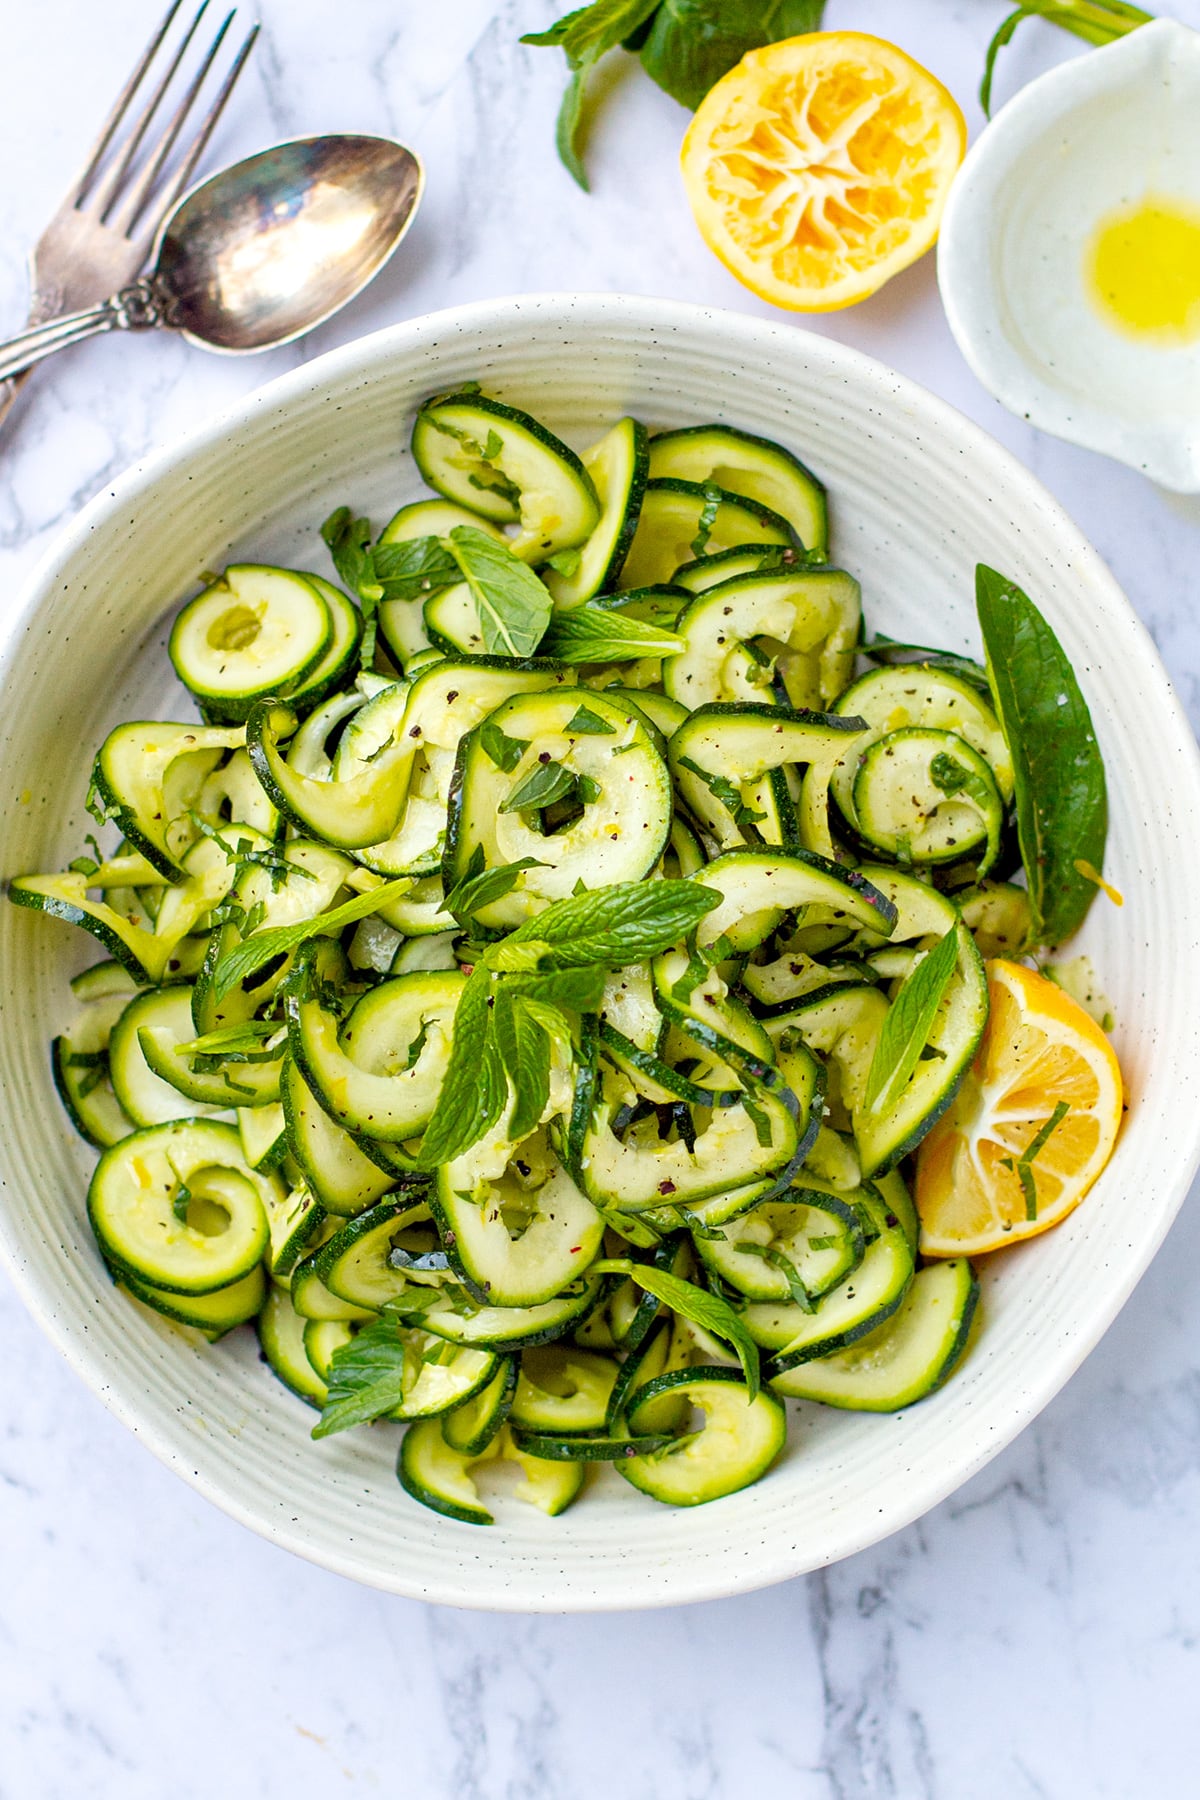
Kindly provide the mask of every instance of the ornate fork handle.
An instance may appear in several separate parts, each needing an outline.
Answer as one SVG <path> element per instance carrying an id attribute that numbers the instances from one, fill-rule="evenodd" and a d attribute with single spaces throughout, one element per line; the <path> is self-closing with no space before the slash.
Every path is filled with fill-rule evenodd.
<path id="1" fill-rule="evenodd" d="M 58 351 L 92 336 L 115 330 L 140 330 L 160 327 L 169 324 L 166 298 L 155 285 L 153 278 L 142 278 L 130 284 L 97 306 L 53 319 L 30 328 L 0 346 L 0 380 L 16 375 Z"/>

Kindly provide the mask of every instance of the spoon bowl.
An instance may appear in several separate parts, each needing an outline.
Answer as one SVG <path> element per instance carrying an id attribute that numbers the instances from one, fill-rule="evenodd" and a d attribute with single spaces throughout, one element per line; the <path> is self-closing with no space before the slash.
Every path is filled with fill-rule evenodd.
<path id="1" fill-rule="evenodd" d="M 395 252 L 412 221 L 423 190 L 423 168 L 417 156 L 393 140 L 373 136 L 333 135 L 295 139 L 261 152 L 214 175 L 183 196 L 163 222 L 150 271 L 101 305 L 33 326 L 0 346 L 0 379 L 11 377 L 58 351 L 91 336 L 118 329 L 173 328 L 201 348 L 229 354 L 255 352 L 283 345 L 321 324 L 358 294 Z"/>
<path id="2" fill-rule="evenodd" d="M 287 343 L 329 318 L 368 284 L 395 252 L 413 219 L 423 190 L 423 170 L 416 155 L 392 140 L 373 136 L 341 135 L 297 139 L 265 150 L 204 181 L 189 193 L 164 223 L 156 252 L 157 287 L 165 298 L 168 321 L 193 343 L 224 353 L 254 352 Z"/>

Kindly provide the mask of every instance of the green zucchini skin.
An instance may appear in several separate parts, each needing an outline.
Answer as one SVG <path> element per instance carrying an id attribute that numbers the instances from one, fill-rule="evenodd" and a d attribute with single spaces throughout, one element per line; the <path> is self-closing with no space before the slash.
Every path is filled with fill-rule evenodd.
<path id="1" fill-rule="evenodd" d="M 683 1442 L 669 1440 L 660 1451 L 623 1458 L 615 1465 L 627 1481 L 651 1498 L 671 1504 L 689 1506 L 728 1496 L 760 1479 L 782 1451 L 786 1436 L 786 1416 L 779 1398 L 764 1388 L 751 1403 L 742 1375 L 726 1367 L 699 1367 L 673 1371 L 649 1381 L 631 1397 L 627 1414 L 630 1430 L 637 1433 L 640 1419 L 665 1398 L 683 1400 L 705 1411 L 706 1427 Z M 714 1415 L 721 1420 L 743 1419 L 742 1434 L 718 1431 L 709 1436 L 708 1422 Z"/>
<path id="2" fill-rule="evenodd" d="M 270 1179 L 250 1170 L 242 1160 L 236 1129 L 220 1121 L 185 1119 L 137 1130 L 103 1152 L 88 1187 L 88 1216 L 107 1260 L 139 1281 L 165 1291 L 191 1295 L 210 1294 L 243 1278 L 263 1259 L 269 1241 L 265 1200 Z M 224 1200 L 231 1215 L 231 1226 L 219 1235 L 206 1235 L 173 1212 L 172 1199 L 184 1184 L 217 1174 L 232 1176 L 236 1186 L 226 1182 Z"/>
<path id="3" fill-rule="evenodd" d="M 281 1382 L 306 1403 L 319 1409 L 324 1405 L 327 1395 L 326 1382 L 316 1371 L 306 1351 L 304 1339 L 306 1321 L 293 1308 L 289 1294 L 285 1288 L 272 1285 L 258 1319 L 258 1336 L 264 1360 Z"/>
<path id="4" fill-rule="evenodd" d="M 926 1398 L 945 1382 L 965 1355 L 977 1317 L 980 1285 L 972 1266 L 964 1259 L 932 1264 L 918 1271 L 899 1308 L 852 1345 L 782 1369 L 770 1364 L 763 1372 L 775 1391 L 785 1398 L 808 1400 L 847 1411 L 895 1412 Z"/>
<path id="5" fill-rule="evenodd" d="M 517 1386 L 519 1365 L 515 1356 L 502 1356 L 491 1380 L 480 1392 L 441 1415 L 441 1429 L 447 1446 L 467 1457 L 480 1455 L 492 1444 L 503 1428 L 510 1414 Z"/>
<path id="6" fill-rule="evenodd" d="M 539 561 L 583 543 L 599 522 L 602 510 L 592 481 L 581 459 L 554 434 L 527 413 L 480 394 L 457 394 L 432 398 L 418 412 L 411 443 L 414 460 L 428 484 L 445 497 L 500 525 L 519 523 L 523 529 L 513 545 L 515 553 Z M 482 454 L 494 443 L 497 447 L 491 455 Z"/>
<path id="7" fill-rule="evenodd" d="M 690 558 L 702 554 L 716 554 L 735 545 L 762 544 L 804 551 L 790 523 L 768 507 L 710 485 L 669 477 L 651 478 L 646 483 L 638 526 L 623 565 L 620 581 L 625 588 L 642 588 L 671 582 L 676 570 Z M 715 498 L 715 512 L 710 524 L 705 524 L 711 496 Z M 706 530 L 702 551 L 696 548 Z"/>
<path id="8" fill-rule="evenodd" d="M 54 1080 L 72 1124 L 100 1153 L 86 1197 L 91 1228 L 114 1284 L 165 1323 L 214 1340 L 254 1319 L 268 1367 L 310 1407 L 387 1368 L 382 1430 L 402 1429 L 396 1476 L 408 1495 L 452 1523 L 493 1524 L 487 1465 L 517 1464 L 516 1496 L 553 1518 L 583 1493 L 588 1465 L 611 1462 L 627 1484 L 662 1504 L 703 1505 L 762 1479 L 785 1447 L 788 1403 L 891 1412 L 933 1395 L 963 1362 L 979 1320 L 979 1279 L 965 1260 L 921 1265 L 919 1223 L 902 1168 L 964 1081 L 988 1018 L 983 955 L 1012 953 L 1028 936 L 1027 895 L 997 877 L 1015 870 L 1012 758 L 978 670 L 946 652 L 864 641 L 858 580 L 828 562 L 828 501 L 822 483 L 784 446 L 719 423 L 650 435 L 632 415 L 617 420 L 582 457 L 528 413 L 466 388 L 418 409 L 412 454 L 437 496 L 402 505 L 351 579 L 339 545 L 336 569 L 362 601 L 310 571 L 236 563 L 176 613 L 169 648 L 204 722 L 125 721 L 99 747 L 88 810 L 106 812 L 121 841 L 57 872 L 16 877 L 11 900 L 88 930 L 109 958 L 71 982 L 77 1013 L 51 1046 Z M 956 963 L 913 1073 L 884 1106 L 867 1107 L 872 1064 L 905 983 L 941 939 L 952 939 Z M 571 897 L 665 881 L 709 889 L 713 905 L 671 944 L 647 931 L 640 909 L 581 929 L 585 950 L 542 912 Z M 463 1049 L 486 1078 L 487 1129 L 436 1169 L 429 1132 L 445 1090 L 462 1102 Z M 551 617 L 540 643 L 577 646 L 578 661 L 485 655 L 482 613 Z M 524 565 L 490 595 L 462 579 L 467 530 L 508 548 Z M 720 1329 L 719 1303 L 735 1310 L 760 1361 L 755 1399 Z M 499 1014 L 459 1007 L 481 961 Z M 225 986 L 238 947 L 294 926 Z M 376 660 L 361 668 L 367 615 Z M 490 1048 L 508 1060 L 500 1093 Z"/>
<path id="9" fill-rule="evenodd" d="M 574 575 L 566 575 L 549 566 L 543 575 L 557 608 L 566 609 L 580 605 L 616 585 L 636 534 L 650 468 L 649 438 L 645 427 L 633 418 L 622 419 L 583 458 L 584 468 L 592 477 L 602 511 L 596 525 L 579 551 L 580 565 Z"/>
<path id="10" fill-rule="evenodd" d="M 533 1457 L 549 1461 L 582 1462 L 622 1462 L 639 1456 L 644 1457 L 666 1448 L 673 1440 L 669 1434 L 622 1435 L 612 1436 L 600 1433 L 574 1436 L 535 1432 L 514 1425 L 512 1434 L 515 1445 Z"/>
<path id="11" fill-rule="evenodd" d="M 219 580 L 184 606 L 172 627 L 167 650 L 176 673 L 213 723 L 243 721 L 256 701 L 271 694 L 290 695 L 320 668 L 335 645 L 335 629 L 325 597 L 312 581 L 296 572 L 263 565 L 229 565 Z M 346 620 L 339 619 L 338 637 L 344 636 Z"/>
<path id="12" fill-rule="evenodd" d="M 762 502 L 787 519 L 808 551 L 823 560 L 828 551 L 828 514 L 826 489 L 800 458 L 773 441 L 730 426 L 701 425 L 656 434 L 650 445 L 650 472 L 653 477 L 673 476 L 703 483 L 712 482 L 735 494 Z"/>

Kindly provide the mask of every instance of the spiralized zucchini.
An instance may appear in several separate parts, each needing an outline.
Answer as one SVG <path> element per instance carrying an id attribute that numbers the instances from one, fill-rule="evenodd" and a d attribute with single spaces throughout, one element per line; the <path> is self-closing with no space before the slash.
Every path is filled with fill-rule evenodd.
<path id="1" fill-rule="evenodd" d="M 792 453 L 722 426 L 652 438 L 632 419 L 613 424 L 580 459 L 529 415 L 465 390 L 420 409 L 417 462 L 440 496 L 405 506 L 375 542 L 347 512 L 323 528 L 352 597 L 313 574 L 241 564 L 182 607 L 171 641 L 175 665 L 209 723 L 120 724 L 98 750 L 92 802 L 121 840 L 112 853 L 12 882 L 10 898 L 89 930 L 112 960 L 75 982 L 80 1008 L 54 1044 L 55 1078 L 73 1124 L 101 1152 L 88 1203 L 102 1258 L 135 1301 L 213 1339 L 255 1315 L 267 1361 L 299 1397 L 323 1409 L 317 1436 L 359 1420 L 409 1421 L 398 1473 L 407 1493 L 462 1523 L 490 1523 L 474 1479 L 504 1459 L 521 1467 L 520 1496 L 553 1517 L 580 1494 L 584 1465 L 608 1461 L 640 1491 L 674 1505 L 710 1501 L 762 1476 L 785 1444 L 785 1396 L 876 1410 L 919 1400 L 958 1366 L 977 1305 L 968 1264 L 923 1272 L 902 1163 L 962 1080 L 987 1017 L 979 951 L 1022 932 L 1010 823 L 1013 771 L 985 687 L 930 661 L 854 673 L 862 623 L 858 582 L 826 561 L 824 491 Z M 696 929 L 632 959 L 574 940 L 538 948 L 538 920 L 579 895 L 663 890 L 701 883 L 709 908 Z M 459 1025 L 471 971 L 489 957 L 505 1000 L 500 1111 L 440 1169 L 424 1153 L 461 1032 L 487 1087 L 490 1024 Z M 905 976 L 950 934 L 958 947 L 925 1056 L 880 1109 L 867 1104 L 876 1047 Z M 500 655 L 502 633 L 530 647 Z"/>

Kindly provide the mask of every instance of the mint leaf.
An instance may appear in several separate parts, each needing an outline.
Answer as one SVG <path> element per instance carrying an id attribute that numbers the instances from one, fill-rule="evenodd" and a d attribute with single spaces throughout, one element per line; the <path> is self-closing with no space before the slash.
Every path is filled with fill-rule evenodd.
<path id="1" fill-rule="evenodd" d="M 760 1258 L 783 1275 L 787 1286 L 790 1300 L 806 1313 L 812 1313 L 815 1309 L 813 1300 L 802 1280 L 794 1263 L 778 1247 L 741 1239 L 732 1245 L 735 1252 Z M 830 1247 L 836 1243 L 837 1239 L 816 1240 L 809 1238 L 810 1246 Z"/>
<path id="2" fill-rule="evenodd" d="M 537 859 L 528 857 L 489 871 L 483 867 L 483 847 L 477 845 L 466 875 L 448 892 L 442 908 L 465 927 L 475 915 L 512 891 L 522 871 L 532 867 L 546 866 Z"/>
<path id="3" fill-rule="evenodd" d="M 363 1327 L 351 1341 L 333 1352 L 327 1378 L 327 1399 L 320 1418 L 310 1433 L 315 1440 L 375 1419 L 394 1409 L 403 1402 L 409 1356 L 401 1329 L 393 1319 L 382 1318 Z"/>
<path id="4" fill-rule="evenodd" d="M 690 546 L 694 558 L 699 559 L 707 555 L 707 545 L 718 517 L 721 504 L 724 497 L 721 489 L 713 483 L 703 486 L 704 504 L 697 523 L 697 534 Z"/>
<path id="5" fill-rule="evenodd" d="M 594 4 L 574 9 L 544 32 L 525 34 L 521 43 L 562 48 L 567 56 L 569 79 L 557 120 L 556 144 L 561 162 L 585 192 L 589 185 L 581 155 L 580 140 L 584 122 L 587 76 L 602 56 L 639 30 L 656 10 L 660 0 L 595 0 Z"/>
<path id="6" fill-rule="evenodd" d="M 1026 1219 L 1031 1222 L 1037 1219 L 1038 1211 L 1036 1181 L 1032 1166 L 1051 1136 L 1070 1110 L 1069 1102 L 1059 1101 L 1049 1116 L 1019 1158 L 1002 1158 L 1002 1162 L 1016 1173 L 1021 1185 L 1025 1203 Z"/>
<path id="7" fill-rule="evenodd" d="M 372 573 L 382 599 L 408 601 L 426 598 L 462 579 L 457 561 L 436 537 L 424 537 L 393 544 L 379 543 L 371 554 Z"/>
<path id="8" fill-rule="evenodd" d="M 594 713 L 585 705 L 581 705 L 564 729 L 566 735 L 615 735 L 617 727 Z"/>
<path id="9" fill-rule="evenodd" d="M 883 1022 L 870 1067 L 863 1106 L 868 1111 L 884 1112 L 896 1101 L 914 1071 L 928 1040 L 940 1005 L 957 966 L 959 926 L 948 931 L 935 948 L 915 964 L 898 991 Z"/>
<path id="10" fill-rule="evenodd" d="M 563 16 L 544 31 L 527 33 L 518 40 L 523 44 L 539 47 L 562 47 L 566 33 L 574 21 L 582 19 L 592 8 L 586 4 Z"/>
<path id="11" fill-rule="evenodd" d="M 378 601 L 384 594 L 375 576 L 370 546 L 372 531 L 369 519 L 355 516 L 351 508 L 344 506 L 335 510 L 320 527 L 320 534 L 329 551 L 339 578 L 351 593 L 366 601 Z"/>
<path id="12" fill-rule="evenodd" d="M 1056 945 L 1071 937 L 1083 922 L 1096 892 L 1096 885 L 1080 871 L 1080 862 L 1102 871 L 1107 831 L 1106 775 L 1090 714 L 1067 656 L 1048 623 L 1024 593 L 995 570 L 977 566 L 977 604 L 994 704 L 1013 760 L 1018 838 L 1031 899 L 1031 945 Z"/>
<path id="13" fill-rule="evenodd" d="M 573 579 L 578 572 L 582 562 L 582 552 L 578 549 L 573 548 L 558 551 L 548 559 L 547 566 L 566 579 Z"/>
<path id="14" fill-rule="evenodd" d="M 435 1110 L 424 1135 L 418 1162 L 421 1169 L 434 1169 L 454 1160 L 488 1131 L 501 1116 L 507 1097 L 507 1085 L 492 1026 L 493 980 L 490 970 L 480 962 L 469 978 L 455 1011 L 451 1051 Z"/>
<path id="15" fill-rule="evenodd" d="M 493 1020 L 497 1048 L 513 1090 L 514 1104 L 508 1132 L 513 1141 L 523 1139 L 539 1125 L 548 1100 L 551 1054 L 551 1041 L 542 1023 L 518 994 L 502 986 L 496 996 Z"/>
<path id="16" fill-rule="evenodd" d="M 506 813 L 543 809 L 559 800 L 575 796 L 577 779 L 573 772 L 555 761 L 536 764 L 513 792 L 500 804 L 499 812 Z"/>
<path id="17" fill-rule="evenodd" d="M 569 58 L 578 63 L 594 61 L 636 30 L 657 7 L 659 0 L 594 0 L 594 4 L 578 10 L 561 22 L 565 28 L 561 40 L 562 46 Z"/>
<path id="18" fill-rule="evenodd" d="M 580 1014 L 597 1010 L 604 994 L 606 972 L 601 966 L 588 967 L 531 974 L 513 974 L 507 978 L 506 985 L 536 1007 L 552 1006 L 558 1009 L 566 1008 Z"/>
<path id="19" fill-rule="evenodd" d="M 655 956 L 685 938 L 713 906 L 721 904 L 721 895 L 699 883 L 677 878 L 653 882 L 627 882 L 560 900 L 518 928 L 504 943 L 516 947 L 536 939 L 544 945 L 542 956 L 559 969 L 585 967 L 618 968 Z"/>
<path id="20" fill-rule="evenodd" d="M 760 1385 L 759 1352 L 744 1323 L 727 1301 L 667 1271 L 628 1258 L 615 1258 L 593 1264 L 590 1273 L 624 1273 L 646 1291 L 660 1299 L 677 1314 L 701 1326 L 733 1347 L 741 1363 L 751 1401 L 757 1397 Z"/>
<path id="21" fill-rule="evenodd" d="M 457 526 L 450 533 L 450 547 L 478 608 L 485 648 L 491 652 L 515 658 L 528 657 L 536 650 L 552 614 L 552 601 L 548 590 L 532 571 L 499 542 L 475 527 Z"/>
<path id="22" fill-rule="evenodd" d="M 410 878 L 404 877 L 371 889 L 339 907 L 297 923 L 255 932 L 224 955 L 217 964 L 213 976 L 213 999 L 219 1001 L 251 974 L 278 956 L 286 954 L 312 937 L 339 931 L 347 925 L 369 916 L 391 901 L 410 891 L 412 883 Z"/>
<path id="23" fill-rule="evenodd" d="M 286 1029 L 279 1021 L 250 1020 L 219 1027 L 189 1042 L 177 1044 L 174 1053 L 193 1059 L 200 1057 L 226 1058 L 259 1051 L 265 1040 Z"/>
<path id="24" fill-rule="evenodd" d="M 541 645 L 541 654 L 569 662 L 590 663 L 633 660 L 644 657 L 662 657 L 677 654 L 684 648 L 684 642 L 676 633 L 647 624 L 626 614 L 589 605 L 553 615 Z"/>

